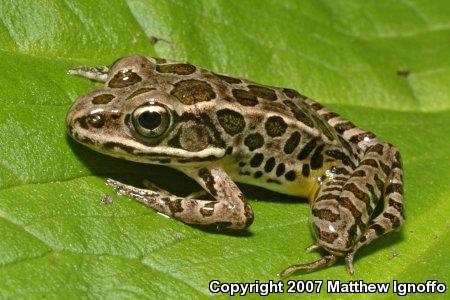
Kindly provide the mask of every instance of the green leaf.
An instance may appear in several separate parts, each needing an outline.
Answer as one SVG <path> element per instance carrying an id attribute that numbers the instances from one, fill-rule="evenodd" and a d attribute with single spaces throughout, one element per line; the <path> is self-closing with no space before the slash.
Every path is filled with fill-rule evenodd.
<path id="1" fill-rule="evenodd" d="M 104 298 L 209 297 L 208 282 L 213 279 L 228 282 L 278 281 L 277 273 L 289 264 L 309 262 L 318 258 L 320 254 L 305 254 L 304 249 L 314 241 L 309 228 L 309 209 L 306 203 L 283 196 L 244 187 L 257 219 L 248 231 L 240 234 L 225 234 L 189 226 L 161 216 L 132 200 L 118 196 L 104 184 L 104 177 L 138 181 L 147 178 L 177 194 L 196 190 L 197 186 L 185 176 L 166 168 L 140 165 L 102 156 L 72 141 L 65 132 L 65 114 L 75 99 L 98 85 L 83 79 L 66 75 L 67 68 L 82 64 L 94 66 L 108 64 L 123 56 L 141 54 L 184 60 L 215 71 L 248 78 L 266 84 L 291 87 L 327 105 L 355 123 L 397 146 L 402 154 L 405 172 L 406 223 L 402 230 L 379 239 L 359 251 L 355 260 L 356 276 L 347 276 L 343 263 L 309 274 L 295 276 L 289 279 L 360 280 L 367 282 L 422 282 L 433 279 L 449 284 L 450 212 L 449 168 L 450 88 L 450 6 L 447 1 L 311 1 L 120 1 L 1 1 L 0 9 L 0 238 L 0 298 Z M 100 198 L 112 194 L 114 203 L 102 206 Z M 149 40 L 150 35 L 162 39 L 152 46 Z M 415 294 L 422 298 L 433 294 Z M 338 299 L 348 295 L 333 294 Z M 323 285 L 321 295 L 327 294 Z M 180 186 L 173 182 L 187 182 Z"/>

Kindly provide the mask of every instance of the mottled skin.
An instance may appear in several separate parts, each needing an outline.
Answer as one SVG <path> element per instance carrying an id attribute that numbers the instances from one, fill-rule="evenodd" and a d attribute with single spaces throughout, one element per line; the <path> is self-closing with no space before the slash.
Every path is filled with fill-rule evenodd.
<path id="1" fill-rule="evenodd" d="M 217 74 L 188 64 L 149 57 L 133 56 L 119 60 L 111 67 L 88 68 L 82 67 L 72 69 L 68 72 L 106 83 L 101 87 L 78 99 L 69 112 L 67 118 L 68 131 L 74 139 L 97 151 L 113 156 L 142 163 L 167 165 L 183 172 L 198 182 L 213 200 L 203 200 L 199 197 L 179 197 L 149 184 L 146 189 L 140 189 L 109 179 L 107 183 L 123 194 L 129 196 L 162 213 L 190 224 L 215 225 L 231 229 L 244 229 L 253 222 L 253 211 L 234 182 L 248 183 L 286 194 L 308 198 L 311 206 L 313 230 L 317 240 L 308 250 L 325 249 L 329 254 L 312 263 L 292 266 L 281 272 L 279 276 L 286 276 L 298 270 L 310 271 L 336 262 L 338 258 L 345 257 L 348 272 L 353 274 L 353 256 L 358 249 L 372 240 L 401 226 L 404 221 L 401 160 L 398 150 L 390 144 L 380 141 L 373 133 L 364 131 L 330 110 L 290 89 L 263 86 L 247 80 Z M 373 213 L 379 203 L 383 208 L 379 216 Z"/>

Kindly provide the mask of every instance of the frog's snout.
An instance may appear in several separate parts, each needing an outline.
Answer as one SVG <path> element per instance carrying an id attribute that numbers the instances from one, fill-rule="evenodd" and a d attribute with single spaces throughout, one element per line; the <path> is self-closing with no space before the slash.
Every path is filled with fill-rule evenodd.
<path id="1" fill-rule="evenodd" d="M 84 136 L 96 130 L 100 130 L 107 124 L 108 120 L 108 115 L 106 111 L 101 108 L 97 108 L 89 111 L 83 110 L 79 110 L 74 106 L 68 113 L 66 119 L 66 123 L 69 134 L 76 140 L 80 141 L 80 134 Z"/>
<path id="2" fill-rule="evenodd" d="M 66 126 L 69 134 L 73 137 L 74 137 L 74 132 L 75 128 L 74 119 L 75 111 L 72 107 L 68 112 L 66 116 Z"/>

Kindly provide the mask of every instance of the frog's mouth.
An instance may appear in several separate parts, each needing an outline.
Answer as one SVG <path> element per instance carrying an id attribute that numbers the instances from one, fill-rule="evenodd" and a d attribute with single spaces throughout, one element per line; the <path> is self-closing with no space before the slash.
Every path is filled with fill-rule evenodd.
<path id="1" fill-rule="evenodd" d="M 213 147 L 199 151 L 192 152 L 181 149 L 164 146 L 148 146 L 132 140 L 125 140 L 117 139 L 114 141 L 102 138 L 101 136 L 96 136 L 95 139 L 81 136 L 75 132 L 70 132 L 71 136 L 77 141 L 86 146 L 96 151 L 110 156 L 140 163 L 157 164 L 167 164 L 174 165 L 199 162 L 214 161 L 224 157 L 225 153 L 225 149 Z"/>

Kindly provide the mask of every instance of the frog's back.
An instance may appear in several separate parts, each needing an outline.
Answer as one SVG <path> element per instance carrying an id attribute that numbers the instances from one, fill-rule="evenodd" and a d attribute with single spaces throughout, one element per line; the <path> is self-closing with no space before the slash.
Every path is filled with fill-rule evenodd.
<path id="1" fill-rule="evenodd" d="M 327 169 L 335 170 L 344 164 L 350 164 L 354 158 L 352 154 L 354 150 L 327 121 L 316 112 L 317 106 L 293 89 L 266 86 L 247 80 L 214 73 L 191 65 L 171 62 L 156 66 L 156 70 L 171 70 L 172 74 L 167 78 L 167 82 L 173 84 L 170 92 L 187 105 L 194 105 L 196 115 L 207 114 L 220 132 L 225 142 L 226 156 L 218 162 L 236 181 L 252 184 L 283 193 L 307 197 L 317 186 L 318 180 Z M 185 74 L 187 69 L 191 74 Z"/>

